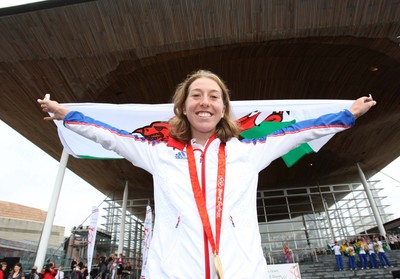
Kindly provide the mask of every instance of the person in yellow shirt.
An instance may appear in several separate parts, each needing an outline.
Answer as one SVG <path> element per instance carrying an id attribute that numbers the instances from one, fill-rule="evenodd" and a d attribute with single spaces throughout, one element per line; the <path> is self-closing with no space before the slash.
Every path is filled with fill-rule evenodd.
<path id="1" fill-rule="evenodd" d="M 349 262 L 350 270 L 356 270 L 355 255 L 355 250 L 353 246 L 352 245 L 348 245 L 346 249 L 347 250 Z"/>

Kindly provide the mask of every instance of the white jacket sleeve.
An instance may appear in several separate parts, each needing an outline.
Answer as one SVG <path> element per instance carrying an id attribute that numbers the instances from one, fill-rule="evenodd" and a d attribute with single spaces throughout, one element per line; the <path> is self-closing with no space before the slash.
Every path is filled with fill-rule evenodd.
<path id="1" fill-rule="evenodd" d="M 64 120 L 64 126 L 69 129 L 99 144 L 104 148 L 115 152 L 129 161 L 136 166 L 142 168 L 151 173 L 153 173 L 156 156 L 154 146 L 159 143 L 146 140 L 145 138 L 135 135 L 133 135 L 127 131 L 118 129 L 107 124 L 89 117 L 79 112 L 73 111 L 68 113 Z"/>

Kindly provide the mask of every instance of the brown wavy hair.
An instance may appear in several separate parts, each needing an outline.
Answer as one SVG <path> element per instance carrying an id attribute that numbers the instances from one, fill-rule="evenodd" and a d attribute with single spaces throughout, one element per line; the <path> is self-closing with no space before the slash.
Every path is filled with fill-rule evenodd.
<path id="1" fill-rule="evenodd" d="M 233 137 L 237 137 L 240 133 L 239 123 L 232 119 L 231 115 L 231 111 L 229 91 L 225 83 L 215 74 L 207 70 L 199 70 L 189 74 L 185 80 L 177 86 L 173 99 L 175 116 L 169 120 L 170 128 L 170 136 L 182 142 L 188 143 L 192 137 L 190 124 L 187 118 L 183 113 L 185 104 L 188 94 L 188 90 L 191 84 L 196 80 L 200 78 L 209 78 L 216 82 L 222 90 L 222 98 L 225 108 L 223 117 L 216 126 L 216 135 L 224 144 Z"/>

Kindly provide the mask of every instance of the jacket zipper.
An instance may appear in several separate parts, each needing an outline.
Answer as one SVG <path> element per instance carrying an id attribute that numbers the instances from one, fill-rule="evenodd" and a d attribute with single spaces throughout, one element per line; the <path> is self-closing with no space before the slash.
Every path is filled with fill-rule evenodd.
<path id="1" fill-rule="evenodd" d="M 175 228 L 178 228 L 179 225 L 181 220 L 180 216 L 178 216 L 177 222 Z"/>
<path id="2" fill-rule="evenodd" d="M 230 217 L 229 217 L 232 225 L 235 229 L 235 224 L 233 220 L 233 218 L 230 214 Z"/>

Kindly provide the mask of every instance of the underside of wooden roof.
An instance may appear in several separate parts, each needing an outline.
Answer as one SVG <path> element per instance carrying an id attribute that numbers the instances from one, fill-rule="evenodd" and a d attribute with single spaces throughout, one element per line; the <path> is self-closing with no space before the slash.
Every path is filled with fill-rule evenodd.
<path id="1" fill-rule="evenodd" d="M 54 124 L 42 121 L 43 114 L 35 101 L 51 91 L 52 99 L 65 102 L 132 103 L 169 103 L 176 86 L 191 72 L 198 69 L 208 69 L 220 75 L 230 88 L 232 100 L 299 99 L 354 99 L 371 93 L 378 103 L 368 114 L 358 120 L 355 127 L 336 136 L 318 153 L 306 156 L 292 168 L 287 168 L 279 158 L 260 174 L 259 189 L 266 189 L 310 185 L 354 182 L 359 180 L 356 165 L 358 161 L 368 177 L 376 173 L 400 155 L 400 37 L 400 0 L 335 1 L 303 0 L 272 1 L 256 0 L 184 0 L 178 1 L 160 0 L 134 1 L 130 0 L 66 1 L 55 0 L 0 10 L 0 119 L 5 122 L 53 157 L 59 160 L 62 149 Z M 103 193 L 115 192 L 115 198 L 122 198 L 124 181 L 129 180 L 129 198 L 152 198 L 152 177 L 124 160 L 103 161 L 83 160 L 71 158 L 68 167 Z"/>

